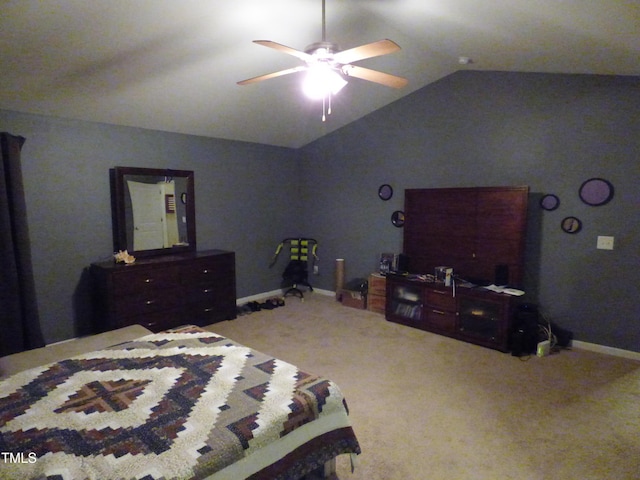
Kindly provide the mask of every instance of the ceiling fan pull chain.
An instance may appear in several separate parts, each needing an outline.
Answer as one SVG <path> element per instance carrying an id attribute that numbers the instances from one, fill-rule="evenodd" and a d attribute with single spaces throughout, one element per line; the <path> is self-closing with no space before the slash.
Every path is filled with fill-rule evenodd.
<path id="1" fill-rule="evenodd" d="M 325 103 L 325 98 L 323 95 L 322 102 L 322 109 L 323 107 L 322 116 L 322 121 L 324 122 L 326 121 L 326 117 L 325 110 L 326 112 Z"/>
<path id="2" fill-rule="evenodd" d="M 322 121 L 325 122 L 326 120 L 326 116 L 331 114 L 332 112 L 331 104 L 332 100 L 332 96 L 331 93 L 326 94 L 328 95 L 322 97 L 322 105 L 323 103 L 322 109 L 323 107 Z"/>

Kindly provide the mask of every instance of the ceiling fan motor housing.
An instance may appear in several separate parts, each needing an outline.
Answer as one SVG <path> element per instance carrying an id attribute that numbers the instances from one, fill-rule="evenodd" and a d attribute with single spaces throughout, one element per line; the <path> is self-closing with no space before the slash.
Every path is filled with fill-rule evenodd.
<path id="1" fill-rule="evenodd" d="M 330 42 L 317 42 L 310 45 L 305 48 L 305 53 L 313 56 L 316 60 L 321 61 L 325 61 L 331 63 L 333 59 L 334 54 L 340 51 L 338 45 L 334 43 Z"/>

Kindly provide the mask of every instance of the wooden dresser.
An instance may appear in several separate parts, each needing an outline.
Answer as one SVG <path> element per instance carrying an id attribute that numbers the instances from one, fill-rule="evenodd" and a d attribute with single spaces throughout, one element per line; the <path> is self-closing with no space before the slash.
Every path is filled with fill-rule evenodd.
<path id="1" fill-rule="evenodd" d="M 90 268 L 92 283 L 95 327 L 97 331 L 105 331 L 138 323 L 154 332 L 184 324 L 193 324 L 202 326 L 236 317 L 235 252 L 216 250 L 209 250 L 138 259 L 134 264 L 126 265 L 108 261 L 92 264 Z"/>

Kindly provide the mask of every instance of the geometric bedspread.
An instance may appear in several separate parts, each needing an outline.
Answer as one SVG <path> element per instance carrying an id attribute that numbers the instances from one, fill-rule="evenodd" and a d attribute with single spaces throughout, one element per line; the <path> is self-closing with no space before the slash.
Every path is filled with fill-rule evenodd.
<path id="1" fill-rule="evenodd" d="M 13 479 L 157 479 L 248 478 L 299 478 L 341 453 L 360 454 L 360 448 L 349 422 L 346 403 L 338 387 L 330 380 L 303 372 L 294 366 L 197 327 L 188 326 L 147 336 L 105 349 L 18 373 L 0 383 L 0 476 Z"/>

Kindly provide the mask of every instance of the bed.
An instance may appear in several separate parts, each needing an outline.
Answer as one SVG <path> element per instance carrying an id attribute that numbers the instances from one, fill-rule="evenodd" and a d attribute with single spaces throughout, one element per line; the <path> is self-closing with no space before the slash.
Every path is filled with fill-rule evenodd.
<path id="1" fill-rule="evenodd" d="M 338 455 L 349 454 L 352 461 L 361 450 L 350 423 L 346 401 L 335 383 L 199 327 L 186 326 L 155 334 L 151 333 L 135 339 L 15 373 L 0 382 L 0 444 L 2 475 L 14 479 L 169 479 L 296 479 L 324 469 Z"/>

